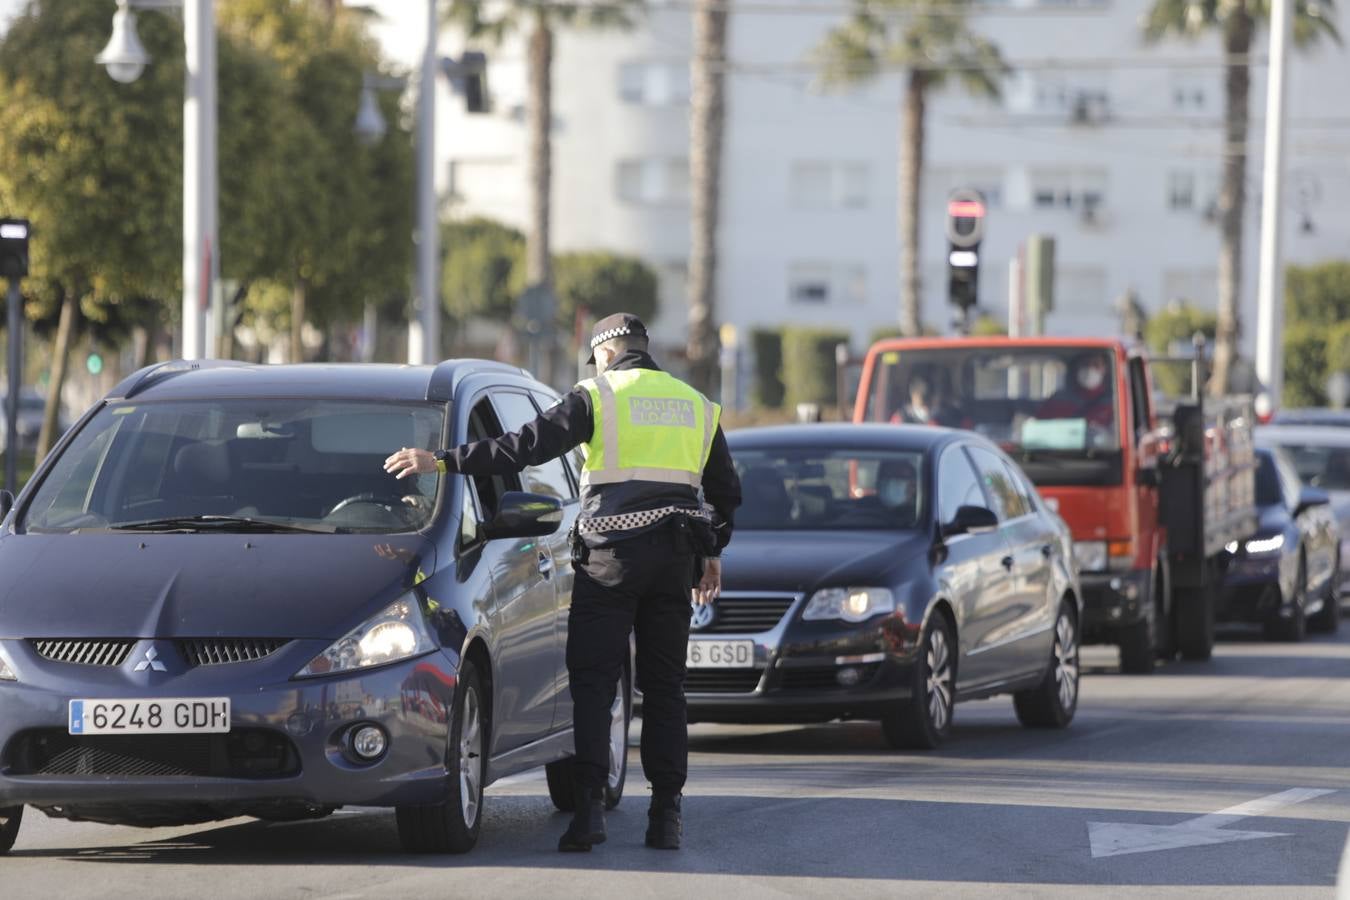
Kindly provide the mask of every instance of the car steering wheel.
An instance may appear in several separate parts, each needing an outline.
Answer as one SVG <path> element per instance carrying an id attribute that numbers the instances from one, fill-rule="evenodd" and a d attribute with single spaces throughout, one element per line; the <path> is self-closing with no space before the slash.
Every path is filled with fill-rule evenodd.
<path id="1" fill-rule="evenodd" d="M 386 494 L 372 491 L 352 495 L 340 501 L 325 514 L 325 518 L 329 517 L 350 506 L 358 504 L 369 504 L 379 506 L 392 513 L 403 505 L 402 495 Z"/>

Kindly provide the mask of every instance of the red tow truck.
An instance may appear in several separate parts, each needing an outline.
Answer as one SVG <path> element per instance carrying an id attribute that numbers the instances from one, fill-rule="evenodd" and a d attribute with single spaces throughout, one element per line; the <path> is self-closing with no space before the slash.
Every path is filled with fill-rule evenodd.
<path id="1" fill-rule="evenodd" d="M 892 339 L 876 343 L 866 355 L 854 411 L 854 422 L 908 422 L 971 429 L 994 440 L 1019 463 L 1046 501 L 1071 526 L 1084 594 L 1083 641 L 1119 645 L 1123 672 L 1149 673 L 1158 658 L 1208 659 L 1214 643 L 1214 596 L 1227 560 L 1225 544 L 1248 537 L 1256 527 L 1251 402 L 1245 398 L 1209 398 L 1192 389 L 1189 396 L 1176 400 L 1155 394 L 1151 362 L 1142 348 L 1111 339 L 989 337 Z M 1201 383 L 1197 362 L 1192 383 Z"/>

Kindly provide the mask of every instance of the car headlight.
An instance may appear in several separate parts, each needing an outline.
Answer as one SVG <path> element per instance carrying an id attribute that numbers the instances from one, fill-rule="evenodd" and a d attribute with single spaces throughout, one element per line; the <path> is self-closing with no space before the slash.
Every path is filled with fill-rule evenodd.
<path id="1" fill-rule="evenodd" d="M 417 598 L 409 593 L 335 642 L 295 674 L 297 678 L 320 676 L 383 665 L 429 652 L 436 647 L 427 627 Z"/>
<path id="2" fill-rule="evenodd" d="M 1 655 L 0 658 L 0 681 L 18 681 L 17 676 Z"/>
<path id="3" fill-rule="evenodd" d="M 1252 555 L 1266 554 L 1277 552 L 1284 546 L 1285 538 L 1284 534 L 1277 534 L 1269 537 L 1251 539 L 1246 542 L 1245 547 L 1247 554 Z"/>
<path id="4" fill-rule="evenodd" d="M 1080 570 L 1091 572 L 1102 572 L 1107 570 L 1108 564 L 1108 554 L 1107 541 L 1075 541 L 1073 545 L 1074 559 Z"/>
<path id="5" fill-rule="evenodd" d="M 857 623 L 882 613 L 894 612 L 895 608 L 894 596 L 889 589 L 877 587 L 851 587 L 847 588 L 828 588 L 817 591 L 809 600 L 802 614 L 803 620 L 832 620 L 836 619 Z"/>

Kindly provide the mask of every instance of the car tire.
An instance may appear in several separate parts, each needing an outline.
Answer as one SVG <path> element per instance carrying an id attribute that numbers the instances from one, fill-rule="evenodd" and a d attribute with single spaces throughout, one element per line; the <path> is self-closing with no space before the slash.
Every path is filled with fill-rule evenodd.
<path id="1" fill-rule="evenodd" d="M 605 789 L 605 808 L 611 810 L 619 805 L 623 796 L 628 768 L 627 749 L 632 713 L 631 675 L 626 665 L 616 689 L 616 697 L 611 709 L 610 751 L 611 757 L 610 771 Z M 546 777 L 550 798 L 557 809 L 563 812 L 574 812 L 576 803 L 574 758 L 569 757 L 545 765 Z"/>
<path id="2" fill-rule="evenodd" d="M 1323 595 L 1323 608 L 1314 616 L 1308 620 L 1308 625 L 1311 630 L 1321 633 L 1335 633 L 1339 630 L 1341 614 L 1340 605 L 1341 600 L 1339 582 L 1341 560 L 1337 558 Z"/>
<path id="3" fill-rule="evenodd" d="M 396 809 L 398 831 L 404 851 L 412 853 L 466 853 L 475 846 L 481 829 L 486 769 L 486 749 L 489 745 L 490 721 L 481 678 L 473 661 L 466 658 L 461 664 L 446 755 L 446 766 L 449 773 L 446 800 L 440 803 L 420 806 L 401 806 Z"/>
<path id="4" fill-rule="evenodd" d="M 1031 690 L 1016 692 L 1013 697 L 1016 714 L 1020 722 L 1027 727 L 1061 729 L 1067 727 L 1075 715 L 1079 692 L 1080 678 L 1079 641 L 1076 616 L 1071 603 L 1063 602 L 1060 608 L 1055 625 L 1050 664 L 1039 685 Z M 1148 649 L 1151 659 L 1152 649 L 1149 645 Z"/>
<path id="5" fill-rule="evenodd" d="M 24 806 L 17 806 L 0 808 L 0 854 L 7 853 L 11 850 L 15 843 L 23 817 Z"/>
<path id="6" fill-rule="evenodd" d="M 1206 661 L 1211 658 L 1215 641 L 1215 622 L 1214 595 L 1212 587 L 1207 585 L 1177 593 L 1178 604 L 1176 612 L 1178 649 L 1183 659 L 1191 661 Z"/>
<path id="7" fill-rule="evenodd" d="M 1294 596 L 1287 605 L 1290 609 L 1290 615 L 1286 617 L 1281 615 L 1279 609 L 1266 620 L 1263 630 L 1265 639 L 1269 641 L 1295 643 L 1302 641 L 1306 635 L 1307 621 L 1305 614 L 1305 606 L 1307 591 L 1307 579 L 1306 560 L 1300 555 L 1294 589 Z"/>
<path id="8" fill-rule="evenodd" d="M 955 698 L 956 644 L 951 626 L 942 613 L 934 613 L 923 630 L 918 658 L 913 668 L 910 696 L 886 712 L 881 719 L 883 735 L 888 745 L 895 749 L 934 749 L 944 741 L 950 733 Z"/>

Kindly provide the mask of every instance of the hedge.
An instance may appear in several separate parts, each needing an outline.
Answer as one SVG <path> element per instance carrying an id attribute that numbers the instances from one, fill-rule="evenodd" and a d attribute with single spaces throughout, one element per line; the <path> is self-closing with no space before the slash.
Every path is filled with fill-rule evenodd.
<path id="1" fill-rule="evenodd" d="M 753 381 L 751 387 L 752 404 L 757 407 L 775 409 L 783 407 L 785 395 L 785 387 L 782 379 L 783 341 L 781 331 L 765 329 L 756 329 L 751 332 L 751 348 L 754 359 Z"/>
<path id="2" fill-rule="evenodd" d="M 837 404 L 837 370 L 835 354 L 837 344 L 849 342 L 849 333 L 841 331 L 809 328 L 785 328 L 782 335 L 783 375 L 787 404 L 790 409 L 801 403 L 815 403 L 827 406 Z"/>

